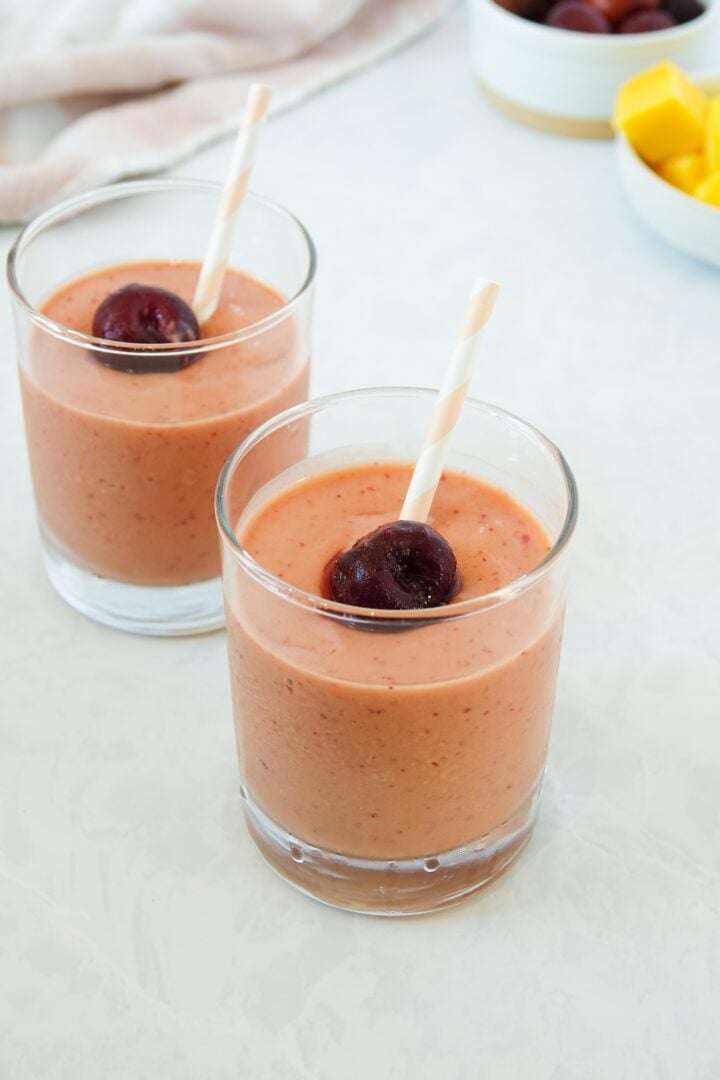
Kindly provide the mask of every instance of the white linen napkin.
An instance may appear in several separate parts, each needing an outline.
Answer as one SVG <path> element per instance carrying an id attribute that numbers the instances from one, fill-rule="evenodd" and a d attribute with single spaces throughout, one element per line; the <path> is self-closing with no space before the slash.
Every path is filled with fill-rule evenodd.
<path id="1" fill-rule="evenodd" d="M 250 81 L 267 81 L 274 89 L 273 111 L 284 108 L 376 59 L 429 28 L 452 4 L 453 0 L 25 0 L 21 6 L 10 0 L 0 0 L 0 222 L 24 220 L 62 197 L 122 177 L 164 168 L 211 140 L 236 129 Z"/>

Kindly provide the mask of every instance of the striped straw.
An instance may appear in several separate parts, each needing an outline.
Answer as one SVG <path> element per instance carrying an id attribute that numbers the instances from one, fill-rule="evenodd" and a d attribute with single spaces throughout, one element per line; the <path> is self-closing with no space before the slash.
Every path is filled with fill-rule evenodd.
<path id="1" fill-rule="evenodd" d="M 198 280 L 192 304 L 196 317 L 201 325 L 211 317 L 217 306 L 229 257 L 234 230 L 239 210 L 245 197 L 263 123 L 267 114 L 271 97 L 270 87 L 257 83 L 250 86 L 244 114 L 218 207 L 208 247 Z"/>
<path id="2" fill-rule="evenodd" d="M 402 520 L 426 522 L 443 469 L 453 432 L 459 418 L 471 379 L 483 331 L 492 314 L 499 288 L 496 283 L 477 278 L 466 308 L 462 325 L 450 359 L 419 457 L 415 466 L 400 516 Z"/>

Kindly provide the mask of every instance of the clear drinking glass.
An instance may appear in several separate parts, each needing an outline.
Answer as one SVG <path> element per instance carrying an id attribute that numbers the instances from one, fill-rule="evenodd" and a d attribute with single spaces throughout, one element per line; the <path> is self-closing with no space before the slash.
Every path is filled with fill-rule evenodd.
<path id="1" fill-rule="evenodd" d="M 545 764 L 564 617 L 568 553 L 577 513 L 575 481 L 562 455 L 540 432 L 512 415 L 480 401 L 468 400 L 454 434 L 447 466 L 504 490 L 533 514 L 546 530 L 552 547 L 538 567 L 492 593 L 444 607 L 417 612 L 369 611 L 313 596 L 274 576 L 250 555 L 238 538 L 245 523 L 268 498 L 307 477 L 361 463 L 414 462 L 437 394 L 424 389 L 383 388 L 351 392 L 311 401 L 275 417 L 247 438 L 225 465 L 217 489 L 216 510 L 223 548 L 223 571 L 232 694 L 245 814 L 251 835 L 268 864 L 298 889 L 331 905 L 378 914 L 418 914 L 451 905 L 493 880 L 517 859 L 532 833 Z M 280 461 L 288 439 L 306 451 L 290 468 L 268 468 L 277 446 Z"/>
<path id="2" fill-rule="evenodd" d="M 223 622 L 220 557 L 213 511 L 213 492 L 222 465 L 236 444 L 270 416 L 307 398 L 315 253 L 311 238 L 296 218 L 267 199 L 249 194 L 241 211 L 228 265 L 263 286 L 257 294 L 270 299 L 258 319 L 252 306 L 222 301 L 226 331 L 189 344 L 130 346 L 95 338 L 47 317 L 42 308 L 61 288 L 97 272 L 110 274 L 126 264 L 157 263 L 176 269 L 202 261 L 221 190 L 216 183 L 180 180 L 154 180 L 113 185 L 68 200 L 40 215 L 21 232 L 8 258 L 8 277 L 13 298 L 26 433 L 46 569 L 55 588 L 73 607 L 100 622 L 130 631 L 167 635 L 216 629 Z M 153 370 L 116 370 L 138 358 Z M 178 371 L 178 357 L 189 354 L 194 362 Z M 112 289 L 98 287 L 97 303 Z M 136 278 L 144 282 L 142 264 Z"/>

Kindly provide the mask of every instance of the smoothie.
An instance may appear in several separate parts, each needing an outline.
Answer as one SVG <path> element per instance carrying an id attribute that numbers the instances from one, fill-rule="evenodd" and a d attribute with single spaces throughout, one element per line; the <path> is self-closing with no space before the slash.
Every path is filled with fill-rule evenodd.
<path id="1" fill-rule="evenodd" d="M 515 815 L 527 822 L 541 779 L 546 755 L 561 639 L 562 601 L 543 583 L 508 603 L 495 605 L 489 618 L 473 612 L 410 629 L 382 633 L 356 629 L 347 619 L 311 616 L 301 599 L 289 603 L 261 584 L 245 580 L 237 587 L 225 580 L 231 678 L 241 772 L 247 800 L 274 825 L 320 850 L 362 860 L 412 860 L 454 850 L 510 828 Z M 327 561 L 375 528 L 396 518 L 412 472 L 410 464 L 374 462 L 323 472 L 290 483 L 249 508 L 236 529 L 245 552 L 280 581 L 318 597 Z M 461 580 L 459 592 L 442 613 L 499 589 L 538 566 L 552 548 L 549 536 L 534 515 L 504 492 L 468 474 L 445 471 L 428 521 L 454 548 Z"/>
<path id="2" fill-rule="evenodd" d="M 220 468 L 234 446 L 267 417 L 307 397 L 308 356 L 304 354 L 290 318 L 254 337 L 203 352 L 200 359 L 181 370 L 135 373 L 104 367 L 92 353 L 39 330 L 32 331 L 21 381 L 30 462 L 41 523 L 53 544 L 72 561 L 100 576 L 137 585 L 176 586 L 207 580 L 219 575 L 219 552 L 213 516 L 213 492 Z M 42 309 L 45 316 L 66 327 L 91 335 L 94 312 L 109 293 L 133 282 L 161 286 L 190 302 L 200 266 L 196 262 L 158 261 L 109 267 L 69 283 L 47 300 Z M 229 269 L 216 312 L 202 328 L 202 341 L 226 335 L 274 315 L 285 302 L 278 294 L 257 281 Z M 267 465 L 271 471 L 292 462 L 295 450 L 289 441 Z"/>

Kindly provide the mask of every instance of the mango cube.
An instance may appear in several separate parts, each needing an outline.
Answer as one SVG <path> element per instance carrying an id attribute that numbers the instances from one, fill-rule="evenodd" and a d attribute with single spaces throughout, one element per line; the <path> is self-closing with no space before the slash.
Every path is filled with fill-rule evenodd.
<path id="1" fill-rule="evenodd" d="M 696 190 L 695 194 L 698 199 L 716 206 L 720 207 L 720 171 L 712 174 L 704 181 L 700 185 Z"/>
<path id="2" fill-rule="evenodd" d="M 707 121 L 707 140 L 706 149 L 709 168 L 711 172 L 720 171 L 720 96 L 711 100 L 708 112 Z"/>
<path id="3" fill-rule="evenodd" d="M 706 178 L 708 172 L 705 157 L 701 152 L 692 152 L 673 156 L 665 161 L 659 166 L 657 171 L 662 178 L 685 193 L 693 195 L 701 182 Z"/>
<path id="4" fill-rule="evenodd" d="M 615 102 L 614 126 L 625 133 L 629 141 L 643 159 L 652 165 L 656 165 L 675 155 L 702 150 L 706 140 L 705 122 L 707 111 L 707 98 L 673 63 L 664 62 L 631 78 L 620 89 Z"/>

